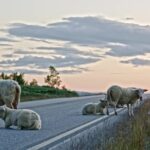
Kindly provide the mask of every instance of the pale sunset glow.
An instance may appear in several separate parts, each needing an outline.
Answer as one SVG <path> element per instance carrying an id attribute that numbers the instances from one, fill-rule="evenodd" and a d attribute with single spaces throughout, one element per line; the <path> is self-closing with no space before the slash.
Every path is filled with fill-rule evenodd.
<path id="1" fill-rule="evenodd" d="M 15 72 L 24 73 L 26 80 L 31 81 L 34 77 L 38 82 L 41 85 L 45 84 L 44 79 L 48 73 L 48 66 L 54 66 L 60 74 L 62 81 L 62 85 L 65 85 L 69 89 L 80 91 L 85 91 L 96 92 L 105 91 L 110 85 L 115 84 L 127 87 L 132 86 L 150 89 L 150 14 L 149 16 L 150 10 L 150 1 L 146 0 L 140 1 L 132 0 L 117 0 L 113 1 L 107 0 L 54 0 L 56 1 L 48 0 L 12 0 L 14 1 L 6 0 L 4 1 L 0 0 L 0 66 L 0 72 L 9 73 Z"/>

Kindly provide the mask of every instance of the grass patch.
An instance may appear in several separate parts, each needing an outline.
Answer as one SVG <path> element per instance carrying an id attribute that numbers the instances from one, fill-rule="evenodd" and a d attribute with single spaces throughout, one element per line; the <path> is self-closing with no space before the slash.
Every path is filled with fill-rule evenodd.
<path id="1" fill-rule="evenodd" d="M 66 89 L 62 89 L 54 88 L 47 86 L 22 86 L 21 89 L 22 89 L 21 94 L 21 99 L 22 103 L 24 101 L 28 101 L 40 99 L 54 98 L 65 97 L 74 97 L 79 95 L 74 91 L 71 91 Z"/>
<path id="2" fill-rule="evenodd" d="M 135 113 L 135 117 L 130 119 L 127 121 L 119 125 L 117 130 L 118 130 L 117 134 L 116 135 L 111 142 L 108 142 L 107 144 L 107 148 L 105 149 L 114 150 L 150 150 L 150 115 L 148 115 L 148 113 L 150 110 L 150 101 L 146 101 L 141 107 L 137 109 Z"/>

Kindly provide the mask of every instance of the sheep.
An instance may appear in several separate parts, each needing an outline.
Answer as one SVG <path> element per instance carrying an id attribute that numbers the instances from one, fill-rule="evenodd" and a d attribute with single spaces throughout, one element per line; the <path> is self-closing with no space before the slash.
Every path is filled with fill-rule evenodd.
<path id="1" fill-rule="evenodd" d="M 5 124 L 5 128 L 8 128 L 13 125 L 13 126 L 17 126 L 17 128 L 22 130 L 24 129 L 33 130 L 40 129 L 41 127 L 41 120 L 39 115 L 35 112 L 31 110 L 27 109 L 10 109 L 9 107 L 5 106 L 0 106 L 0 118 L 4 120 Z"/>
<path id="2" fill-rule="evenodd" d="M 130 116 L 134 116 L 133 109 L 133 105 L 138 99 L 142 100 L 142 97 L 143 93 L 147 91 L 147 89 L 135 88 L 131 87 L 127 88 L 119 87 L 121 86 L 113 85 L 115 86 L 111 86 L 107 91 L 107 98 L 106 98 L 109 104 L 113 106 L 114 108 L 115 115 L 117 115 L 116 106 L 118 105 L 122 105 L 127 104 L 128 110 L 129 117 Z M 109 116 L 108 105 L 107 107 L 107 113 Z"/>
<path id="3" fill-rule="evenodd" d="M 104 114 L 104 110 L 107 104 L 107 101 L 103 100 L 99 100 L 101 101 L 98 103 L 89 103 L 85 104 L 85 105 L 82 110 L 82 113 L 83 115 L 92 114 L 96 115 L 97 113 Z"/>
<path id="4" fill-rule="evenodd" d="M 0 106 L 1 106 L 5 104 L 7 107 L 17 109 L 17 106 L 20 101 L 21 89 L 20 85 L 15 81 L 13 80 L 0 80 Z"/>

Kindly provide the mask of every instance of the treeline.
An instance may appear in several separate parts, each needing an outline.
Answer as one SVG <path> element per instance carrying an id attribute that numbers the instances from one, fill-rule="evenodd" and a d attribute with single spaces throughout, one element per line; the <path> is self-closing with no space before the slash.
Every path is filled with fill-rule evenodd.
<path id="1" fill-rule="evenodd" d="M 21 85 L 25 85 L 36 86 L 38 85 L 38 81 L 36 79 L 32 79 L 32 80 L 29 84 L 27 80 L 26 82 L 24 78 L 24 73 L 19 73 L 17 72 L 9 74 L 9 75 L 4 73 L 3 71 L 0 75 L 0 79 L 11 79 L 16 81 Z M 49 69 L 49 73 L 44 79 L 44 81 L 48 86 L 53 87 L 58 87 L 56 88 L 60 87 L 60 86 L 62 82 L 60 78 L 59 72 L 54 68 L 56 67 L 50 66 Z M 65 86 L 61 86 L 64 88 L 65 88 Z"/>
<path id="2" fill-rule="evenodd" d="M 61 97 L 69 97 L 78 96 L 78 94 L 74 91 L 69 90 L 64 86 L 66 85 L 61 85 L 62 82 L 60 78 L 59 72 L 52 66 L 50 66 L 49 69 L 49 73 L 44 79 L 44 83 L 45 81 L 46 85 L 40 86 L 39 87 L 38 82 L 36 79 L 32 79 L 32 80 L 33 81 L 29 82 L 24 79 L 24 73 L 19 73 L 17 72 L 9 74 L 5 74 L 3 71 L 0 75 L 0 79 L 11 79 L 17 81 L 21 87 L 22 90 L 21 95 L 21 101 L 26 101 L 40 99 L 52 98 Z"/>
<path id="3" fill-rule="evenodd" d="M 17 81 L 20 85 L 27 85 L 28 83 L 29 82 L 25 81 L 24 77 L 24 73 L 17 73 L 17 72 L 10 74 L 9 75 L 2 72 L 0 75 L 0 79 L 7 79 L 5 80 L 10 79 Z"/>

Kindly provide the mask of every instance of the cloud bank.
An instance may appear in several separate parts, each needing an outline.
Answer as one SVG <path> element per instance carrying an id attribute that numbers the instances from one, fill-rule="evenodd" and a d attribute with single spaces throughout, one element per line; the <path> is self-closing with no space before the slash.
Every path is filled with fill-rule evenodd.
<path id="1" fill-rule="evenodd" d="M 29 50 L 16 49 L 12 55 L 11 53 L 12 58 L 8 59 L 9 55 L 2 55 L 8 60 L 0 60 L 0 66 L 13 64 L 11 66 L 18 67 L 29 66 L 34 65 L 36 70 L 48 68 L 49 65 L 53 65 L 60 68 L 64 68 L 61 73 L 72 73 L 86 71 L 82 66 L 94 63 L 100 61 L 109 57 L 113 57 L 120 58 L 120 63 L 131 64 L 135 66 L 146 66 L 150 65 L 149 60 L 143 59 L 138 59 L 137 56 L 146 56 L 150 54 L 150 26 L 143 26 L 136 24 L 129 23 L 125 23 L 100 17 L 94 16 L 87 16 L 85 17 L 71 17 L 65 18 L 58 22 L 50 23 L 46 25 L 42 25 L 19 23 L 14 23 L 9 25 L 7 30 L 8 36 L 12 36 L 12 40 L 5 38 L 0 38 L 0 44 L 2 44 L 1 42 L 7 41 L 8 43 L 14 41 L 13 37 L 18 38 L 24 40 L 29 40 L 37 43 L 37 45 L 29 48 Z M 76 68 L 76 70 L 72 69 L 68 70 L 65 69 L 69 67 Z M 14 58 L 17 54 L 18 59 Z M 39 56 L 36 54 L 42 54 Z"/>

